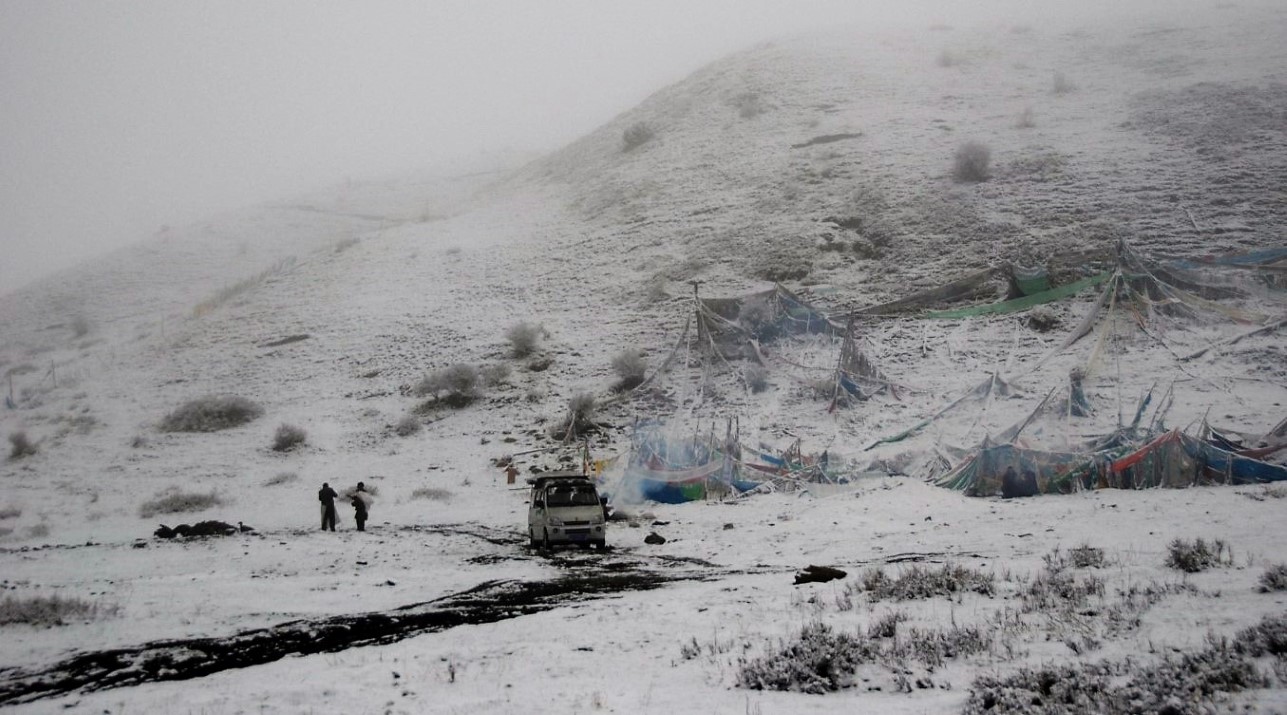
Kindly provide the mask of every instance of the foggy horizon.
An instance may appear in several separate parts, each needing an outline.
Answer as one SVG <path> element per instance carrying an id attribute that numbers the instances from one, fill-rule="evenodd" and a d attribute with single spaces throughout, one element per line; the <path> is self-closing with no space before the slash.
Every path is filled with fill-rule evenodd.
<path id="1" fill-rule="evenodd" d="M 304 2 L 184 4 L 145 0 L 119 4 L 80 2 L 0 2 L 0 152 L 6 167 L 0 198 L 5 259 L 0 266 L 0 295 L 93 256 L 149 237 L 164 225 L 181 226 L 219 213 L 341 184 L 420 172 L 503 152 L 548 152 L 574 140 L 719 57 L 766 40 L 849 24 L 871 30 L 889 24 L 1032 21 L 1015 4 L 987 3 L 993 14 L 925 0 L 891 11 L 879 5 L 820 0 L 797 4 L 719 0 L 700 3 L 608 4 L 577 0 L 537 5 L 514 2 L 422 4 L 401 2 L 317 6 Z"/>

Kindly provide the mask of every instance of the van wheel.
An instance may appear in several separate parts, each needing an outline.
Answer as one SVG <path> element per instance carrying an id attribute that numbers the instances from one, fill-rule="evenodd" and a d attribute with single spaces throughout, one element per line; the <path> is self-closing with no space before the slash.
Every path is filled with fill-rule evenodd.
<path id="1" fill-rule="evenodd" d="M 594 542 L 594 546 L 597 550 L 602 551 L 606 549 L 606 540 L 600 540 Z"/>
<path id="2" fill-rule="evenodd" d="M 533 532 L 529 531 L 529 537 L 530 547 L 534 548 L 538 547 L 539 543 Z"/>
<path id="3" fill-rule="evenodd" d="M 551 543 L 549 537 L 548 530 L 543 530 L 543 537 L 541 545 L 541 548 L 548 551 L 551 547 Z"/>

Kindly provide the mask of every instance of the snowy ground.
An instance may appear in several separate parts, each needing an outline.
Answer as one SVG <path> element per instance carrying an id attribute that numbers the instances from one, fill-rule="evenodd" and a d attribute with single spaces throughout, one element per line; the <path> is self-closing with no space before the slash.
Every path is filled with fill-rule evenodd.
<path id="1" fill-rule="evenodd" d="M 11 374 L 17 408 L 0 412 L 0 433 L 27 432 L 40 451 L 0 465 L 0 587 L 10 596 L 58 595 L 99 604 L 99 617 L 52 628 L 3 625 L 0 687 L 73 654 L 174 639 L 229 636 L 258 627 L 428 603 L 494 580 L 540 582 L 577 574 L 656 572 L 678 579 L 658 589 L 576 601 L 544 612 L 172 682 L 64 695 L 12 707 L 15 712 L 665 712 L 960 711 L 976 676 L 1069 661 L 1154 661 L 1283 613 L 1286 595 L 1255 590 L 1264 568 L 1283 561 L 1287 501 L 1259 488 L 1097 493 L 1008 501 L 966 498 L 913 477 L 871 477 L 854 493 L 822 498 L 776 493 L 735 502 L 635 507 L 636 525 L 612 524 L 609 554 L 538 554 L 524 545 L 525 492 L 507 487 L 491 459 L 552 444 L 546 433 L 578 391 L 608 395 L 611 357 L 632 344 L 660 362 L 690 311 L 689 278 L 711 297 L 764 287 L 760 267 L 807 262 L 808 278 L 788 284 L 830 307 L 866 304 L 960 275 L 1021 249 L 1042 255 L 1126 234 L 1139 249 L 1188 254 L 1281 244 L 1284 149 L 1282 84 L 1285 16 L 1278 8 L 1215 9 L 1165 26 L 927 30 L 873 43 L 852 34 L 759 47 L 699 72 L 584 140 L 491 186 L 487 176 L 352 187 L 183 227 L 0 300 L 0 368 Z M 814 341 L 776 349 L 814 371 L 775 371 L 767 394 L 749 395 L 726 373 L 701 389 L 697 369 L 668 375 L 669 415 L 686 428 L 737 416 L 745 440 L 784 448 L 793 438 L 862 467 L 875 460 L 911 464 L 933 446 L 968 447 L 1018 421 L 1094 347 L 1086 343 L 1035 367 L 1091 306 L 1090 293 L 1053 308 L 1062 330 L 1036 334 L 1018 317 L 870 324 L 866 345 L 889 376 L 913 389 L 831 414 L 800 382 L 827 373 L 837 346 Z M 1150 385 L 1176 388 L 1167 424 L 1184 427 L 1207 414 L 1216 425 L 1258 434 L 1282 419 L 1287 398 L 1287 352 L 1274 333 L 1184 364 L 1149 339 L 1122 330 L 1086 381 L 1097 415 L 1030 431 L 1045 447 L 1112 428 Z M 854 687 L 823 696 L 738 689 L 739 659 L 758 658 L 814 620 L 857 631 L 897 610 L 910 628 L 988 627 L 990 649 L 935 666 L 907 663 L 914 692 L 901 693 L 892 667 L 867 667 Z M 869 566 L 897 575 L 913 565 L 975 568 L 996 577 L 995 594 L 876 603 L 858 587 Z M 393 429 L 420 401 L 407 391 L 425 372 L 455 363 L 510 366 L 509 376 L 470 408 L 419 413 L 422 431 L 402 438 Z M 1106 567 L 1077 570 L 1077 579 L 1103 578 L 1104 591 L 1072 611 L 1023 611 L 1024 595 L 1053 549 L 1103 548 Z M 245 426 L 209 434 L 161 433 L 155 425 L 182 401 L 213 392 L 259 401 L 266 415 Z M 316 488 L 363 481 L 380 489 L 370 533 L 317 531 Z M 996 369 L 1023 389 L 1016 396 L 976 406 L 899 445 L 862 448 L 929 415 Z M 1232 564 L 1189 576 L 1163 566 L 1171 539 L 1222 538 L 1233 548 Z M 997 176 L 979 186 L 954 186 L 946 176 L 952 150 L 967 133 L 992 143 Z M 826 238 L 871 245 L 878 234 L 843 230 L 822 219 L 858 215 L 895 227 L 883 260 L 819 249 Z M 176 543 L 150 538 L 158 522 L 245 521 L 255 534 Z M 655 408 L 621 402 L 603 410 L 595 457 L 622 450 L 632 421 Z M 544 370 L 508 356 L 504 331 L 520 319 L 545 325 Z M 203 512 L 139 517 L 140 505 L 170 490 L 216 494 L 222 503 Z M 1133 585 L 1167 591 L 1128 627 L 1110 629 L 1104 616 Z M 1166 331 L 1174 352 L 1196 349 L 1246 328 L 1216 324 Z M 1234 697 L 1266 713 L 1287 710 L 1281 682 Z M 640 119 L 657 124 L 657 141 L 622 155 L 621 129 Z M 793 586 L 793 572 L 812 563 L 847 569 L 845 581 Z M 307 430 L 307 446 L 283 455 L 268 448 L 281 423 Z M 522 467 L 554 467 L 563 452 L 520 456 Z M 746 91 L 761 94 L 768 112 L 740 117 Z M 811 137 L 848 132 L 862 137 L 793 150 Z M 1052 96 L 1049 77 L 1060 69 L 1078 91 Z M 1030 105 L 1037 125 L 1020 133 L 1013 122 Z M 1212 100 L 1238 107 L 1214 125 Z M 1043 146 L 1058 154 L 1030 181 Z M 446 490 L 445 499 L 415 498 L 420 488 Z"/>

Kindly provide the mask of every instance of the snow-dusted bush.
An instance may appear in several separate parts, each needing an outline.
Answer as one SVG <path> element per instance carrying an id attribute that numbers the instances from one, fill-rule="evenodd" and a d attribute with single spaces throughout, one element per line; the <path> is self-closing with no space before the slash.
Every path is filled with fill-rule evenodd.
<path id="1" fill-rule="evenodd" d="M 1232 564 L 1232 552 L 1224 541 L 1215 538 L 1209 544 L 1201 537 L 1191 542 L 1176 538 L 1168 546 L 1168 553 L 1165 563 L 1169 567 L 1189 573 L 1196 573 L 1212 567 Z"/>
<path id="2" fill-rule="evenodd" d="M 213 432 L 245 424 L 257 418 L 263 413 L 263 409 L 257 404 L 245 398 L 229 395 L 211 395 L 190 400 L 163 418 L 159 427 L 164 432 Z"/>
<path id="3" fill-rule="evenodd" d="M 447 368 L 433 372 L 425 376 L 413 389 L 414 393 L 420 396 L 428 396 L 432 399 L 425 405 L 444 404 L 451 407 L 465 407 L 479 396 L 480 375 L 478 369 L 471 365 L 459 363 Z"/>
<path id="4" fill-rule="evenodd" d="M 142 518 L 147 518 L 160 514 L 198 512 L 224 503 L 213 491 L 208 493 L 197 493 L 177 491 L 171 491 L 160 495 L 142 504 L 139 511 Z"/>
<path id="5" fill-rule="evenodd" d="M 1029 585 L 1023 596 L 1024 610 L 1029 612 L 1053 610 L 1064 610 L 1084 606 L 1091 596 L 1104 596 L 1105 586 L 1103 579 L 1092 574 L 1085 575 L 1080 578 L 1068 571 L 1046 569 L 1039 573 Z"/>
<path id="6" fill-rule="evenodd" d="M 760 93 L 753 91 L 747 91 L 738 94 L 731 99 L 730 105 L 737 110 L 740 117 L 744 119 L 748 119 L 756 117 L 768 111 L 769 107 L 764 101 Z"/>
<path id="7" fill-rule="evenodd" d="M 450 500 L 453 495 L 449 490 L 431 487 L 422 487 L 414 490 L 411 494 L 411 499 L 423 499 L 435 501 L 445 501 Z"/>
<path id="8" fill-rule="evenodd" d="M 1042 306 L 1033 309 L 1028 313 L 1027 325 L 1035 331 L 1043 333 L 1049 332 L 1058 328 L 1061 322 L 1059 318 L 1054 311 L 1047 307 Z"/>
<path id="9" fill-rule="evenodd" d="M 888 652 L 889 656 L 899 661 L 917 661 L 932 668 L 942 667 L 946 660 L 989 651 L 992 647 L 992 633 L 977 626 L 953 626 L 944 630 L 911 628 L 902 633 L 892 645 Z"/>
<path id="10" fill-rule="evenodd" d="M 7 596 L 0 600 L 0 625 L 25 624 L 39 626 L 65 625 L 69 620 L 83 620 L 92 618 L 100 612 L 99 607 L 89 602 L 77 598 L 49 597 L 38 596 L 26 598 Z"/>
<path id="11" fill-rule="evenodd" d="M 891 611 L 870 624 L 867 631 L 868 638 L 875 639 L 884 639 L 893 638 L 897 635 L 899 623 L 906 621 L 908 617 L 906 613 L 899 611 Z"/>
<path id="12" fill-rule="evenodd" d="M 1234 648 L 1239 652 L 1255 657 L 1260 657 L 1267 654 L 1276 656 L 1280 659 L 1287 655 L 1287 615 L 1279 615 L 1265 616 L 1259 624 L 1249 627 L 1239 632 L 1234 639 Z"/>
<path id="13" fill-rule="evenodd" d="M 1015 124 L 1016 128 L 1025 129 L 1032 128 L 1036 126 L 1034 110 L 1030 107 L 1026 107 L 1019 115 Z"/>
<path id="14" fill-rule="evenodd" d="M 1287 591 L 1287 564 L 1279 564 L 1269 567 L 1261 576 L 1259 582 L 1259 591 L 1264 592 Z"/>
<path id="15" fill-rule="evenodd" d="M 993 595 L 995 578 L 993 574 L 954 565 L 944 565 L 936 569 L 925 568 L 914 565 L 904 571 L 896 578 L 890 578 L 882 569 L 870 569 L 864 573 L 862 581 L 864 590 L 868 591 L 872 601 L 889 599 L 900 600 L 926 599 L 941 596 L 949 597 L 966 592 L 973 592 L 989 596 Z"/>
<path id="16" fill-rule="evenodd" d="M 963 64 L 963 59 L 960 54 L 944 48 L 936 57 L 936 65 L 940 67 L 951 67 Z"/>
<path id="17" fill-rule="evenodd" d="M 1198 652 L 1165 658 L 1155 665 L 1141 668 L 1135 663 L 1096 662 L 1073 665 L 1050 665 L 1035 669 L 1024 668 L 1007 676 L 980 675 L 973 683 L 964 710 L 967 715 L 1013 715 L 1033 713 L 1075 713 L 1090 712 L 1114 715 L 1133 713 L 1194 713 L 1207 711 L 1201 704 L 1211 703 L 1219 693 L 1231 693 L 1264 687 L 1267 682 L 1251 662 L 1225 643 L 1217 642 Z"/>
<path id="18" fill-rule="evenodd" d="M 395 425 L 394 430 L 395 434 L 404 437 L 417 433 L 421 428 L 421 424 L 418 418 L 411 414 L 403 416 Z"/>
<path id="19" fill-rule="evenodd" d="M 293 425 L 282 423 L 277 429 L 274 435 L 272 446 L 273 451 L 282 452 L 289 451 L 304 444 L 307 438 L 305 430 Z"/>
<path id="20" fill-rule="evenodd" d="M 611 364 L 614 371 L 619 378 L 613 389 L 618 392 L 622 392 L 630 390 L 642 383 L 645 378 L 647 367 L 647 361 L 642 351 L 637 348 L 627 348 L 612 358 Z"/>
<path id="21" fill-rule="evenodd" d="M 1053 76 L 1052 87 L 1052 92 L 1057 95 L 1068 94 L 1076 89 L 1075 84 L 1069 80 L 1065 74 L 1061 71 L 1056 71 Z"/>
<path id="22" fill-rule="evenodd" d="M 813 694 L 820 694 L 851 686 L 857 667 L 877 661 L 881 654 L 878 645 L 860 636 L 836 631 L 822 622 L 813 622 L 805 625 L 799 634 L 790 641 L 781 643 L 777 651 L 753 660 L 742 660 L 737 677 L 737 687 L 759 690 L 794 691 Z"/>
<path id="23" fill-rule="evenodd" d="M 622 152 L 628 152 L 646 143 L 655 137 L 655 133 L 652 127 L 645 122 L 640 121 L 633 124 L 624 130 L 622 136 Z"/>
<path id="24" fill-rule="evenodd" d="M 535 352 L 538 346 L 544 331 L 541 325 L 523 321 L 515 324 L 508 329 L 505 336 L 510 344 L 511 355 L 516 358 L 524 358 Z"/>
<path id="25" fill-rule="evenodd" d="M 1084 544 L 1063 552 L 1058 546 L 1042 558 L 1047 571 L 1056 572 L 1069 568 L 1103 568 L 1107 562 L 1103 549 Z"/>
<path id="26" fill-rule="evenodd" d="M 84 315 L 76 315 L 70 320 L 68 324 L 74 338 L 79 338 L 83 337 L 89 333 L 92 327 L 90 322 Z"/>
<path id="27" fill-rule="evenodd" d="M 37 450 L 36 444 L 30 441 L 25 431 L 19 431 L 11 433 L 8 438 L 11 445 L 10 455 L 10 459 L 17 459 L 36 454 Z"/>
<path id="28" fill-rule="evenodd" d="M 769 372 L 767 368 L 757 364 L 750 364 L 744 369 L 743 376 L 748 387 L 752 392 L 757 394 L 765 391 L 768 387 Z"/>
<path id="29" fill-rule="evenodd" d="M 489 387 L 494 387 L 505 383 L 508 379 L 511 373 L 511 369 L 508 364 L 498 363 L 484 366 L 480 371 L 480 377 L 483 383 Z"/>
<path id="30" fill-rule="evenodd" d="M 985 144 L 975 141 L 970 141 L 961 145 L 954 155 L 952 175 L 957 182 L 981 182 L 988 179 L 991 156 L 991 151 Z"/>
<path id="31" fill-rule="evenodd" d="M 597 399 L 592 392 L 580 392 L 569 398 L 566 416 L 552 431 L 552 436 L 565 439 L 574 438 L 596 427 L 593 418 L 598 406 Z"/>

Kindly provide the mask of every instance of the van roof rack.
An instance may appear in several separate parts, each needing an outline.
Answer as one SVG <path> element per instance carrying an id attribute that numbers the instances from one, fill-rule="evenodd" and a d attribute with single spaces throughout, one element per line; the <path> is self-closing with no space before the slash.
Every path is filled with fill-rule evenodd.
<path id="1" fill-rule="evenodd" d="M 550 471 L 537 474 L 525 480 L 529 484 L 536 485 L 542 482 L 557 480 L 582 480 L 589 481 L 590 478 L 583 471 Z"/>

